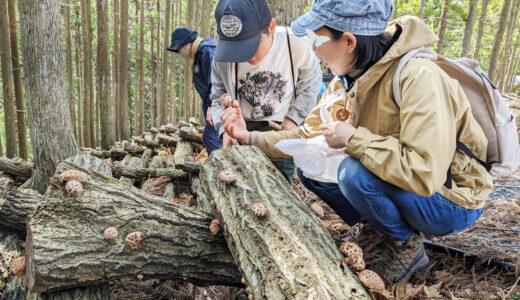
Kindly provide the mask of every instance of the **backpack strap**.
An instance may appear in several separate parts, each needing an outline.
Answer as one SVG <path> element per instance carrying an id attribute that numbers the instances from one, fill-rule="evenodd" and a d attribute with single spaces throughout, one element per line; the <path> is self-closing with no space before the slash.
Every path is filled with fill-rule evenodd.
<path id="1" fill-rule="evenodd" d="M 289 55 L 290 59 L 291 68 L 292 80 L 294 92 L 294 97 L 296 100 L 296 88 L 294 72 L 292 54 L 290 40 L 287 26 L 286 29 L 286 34 L 288 46 Z"/>
<path id="2" fill-rule="evenodd" d="M 430 59 L 434 61 L 438 59 L 439 55 L 429 49 L 423 48 L 419 48 L 412 50 L 407 53 L 401 58 L 395 71 L 394 76 L 392 81 L 392 85 L 394 100 L 397 106 L 400 108 L 402 103 L 400 81 L 400 77 L 402 70 L 409 60 L 413 58 L 426 58 Z"/>

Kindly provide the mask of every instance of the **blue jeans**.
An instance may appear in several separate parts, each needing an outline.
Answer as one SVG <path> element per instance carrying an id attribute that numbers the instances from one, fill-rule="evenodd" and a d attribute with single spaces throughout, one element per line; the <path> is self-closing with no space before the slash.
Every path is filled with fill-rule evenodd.
<path id="1" fill-rule="evenodd" d="M 453 203 L 437 193 L 427 197 L 420 196 L 397 187 L 382 180 L 368 170 L 356 158 L 348 157 L 341 162 L 338 171 L 338 184 L 320 182 L 304 177 L 301 169 L 297 170 L 299 178 L 305 186 L 316 194 L 332 208 L 349 225 L 355 225 L 362 217 L 384 234 L 405 241 L 416 231 L 430 235 L 439 236 L 452 234 L 462 231 L 472 225 L 482 213 L 483 209 L 470 210 Z"/>
<path id="2" fill-rule="evenodd" d="M 206 123 L 203 133 L 203 144 L 207 151 L 209 156 L 212 151 L 217 150 L 222 148 L 222 146 L 219 138 L 218 133 L 213 126 L 208 123 Z"/>

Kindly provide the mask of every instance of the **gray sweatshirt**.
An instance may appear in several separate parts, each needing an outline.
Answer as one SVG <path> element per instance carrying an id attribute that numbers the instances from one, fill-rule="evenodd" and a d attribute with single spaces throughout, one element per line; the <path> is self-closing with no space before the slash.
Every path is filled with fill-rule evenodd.
<path id="1" fill-rule="evenodd" d="M 282 122 L 286 116 L 300 126 L 317 102 L 319 91 L 321 87 L 322 75 L 318 60 L 311 47 L 307 37 L 297 37 L 288 28 L 293 63 L 294 81 L 291 72 L 291 66 L 287 38 L 286 27 L 276 27 L 273 45 L 264 59 L 258 65 L 252 65 L 247 62 L 238 63 L 238 95 L 235 95 L 235 63 L 213 61 L 211 78 L 212 86 L 210 98 L 212 102 L 212 112 L 214 125 L 220 136 L 224 131 L 220 117 L 224 107 L 218 104 L 218 100 L 221 95 L 227 93 L 234 99 L 239 101 L 245 121 L 273 121 Z"/>

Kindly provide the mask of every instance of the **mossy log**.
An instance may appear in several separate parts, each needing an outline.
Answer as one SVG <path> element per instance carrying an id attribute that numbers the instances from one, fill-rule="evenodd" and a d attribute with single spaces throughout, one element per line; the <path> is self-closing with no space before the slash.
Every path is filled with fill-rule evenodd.
<path id="1" fill-rule="evenodd" d="M 173 146 L 173 147 L 177 145 L 177 143 L 180 139 L 177 135 L 172 136 L 164 134 L 160 134 L 159 133 L 158 138 L 159 143 L 160 143 L 167 146 Z"/>
<path id="2" fill-rule="evenodd" d="M 22 159 L 11 159 L 3 157 L 0 157 L 0 171 L 24 179 L 29 179 L 32 175 L 33 167 L 33 163 L 27 162 Z"/>
<path id="3" fill-rule="evenodd" d="M 41 204 L 27 226 L 27 278 L 29 289 L 34 292 L 46 292 L 70 287 L 91 285 L 120 278 L 134 278 L 138 275 L 148 278 L 159 278 L 180 279 L 203 285 L 208 284 L 240 285 L 240 275 L 222 236 L 212 236 L 208 228 L 211 220 L 208 214 L 175 204 L 160 197 L 150 195 L 136 188 L 124 186 L 118 183 L 116 179 L 84 169 L 77 165 L 66 161 L 59 164 L 56 173 L 50 183 L 55 187 L 48 190 Z M 57 181 L 57 174 L 66 169 L 79 169 L 89 173 L 89 179 L 83 184 L 84 192 L 74 196 L 65 194 L 63 183 Z M 141 248 L 132 251 L 124 242 L 126 235 L 136 231 L 142 231 L 145 237 Z M 103 231 L 108 227 L 116 227 L 120 233 L 115 242 L 106 242 L 103 237 Z"/>
<path id="4" fill-rule="evenodd" d="M 203 142 L 202 137 L 193 133 L 189 131 L 183 130 L 179 130 L 178 135 L 178 136 L 184 140 L 194 142 L 194 143 L 203 144 Z"/>
<path id="5" fill-rule="evenodd" d="M 193 146 L 191 142 L 185 141 L 179 141 L 175 150 L 174 155 L 174 161 L 175 165 L 179 165 L 184 164 L 186 156 L 190 153 L 193 152 Z"/>
<path id="6" fill-rule="evenodd" d="M 203 192 L 212 196 L 216 206 L 214 210 L 220 221 L 229 247 L 237 265 L 254 294 L 255 299 L 370 299 L 371 295 L 364 288 L 345 263 L 337 260 L 343 257 L 333 240 L 321 222 L 295 193 L 292 188 L 264 154 L 257 147 L 235 146 L 213 152 L 202 165 L 200 180 Z M 268 207 L 267 217 L 258 217 L 251 212 L 252 202 L 262 202 Z M 230 170 L 236 174 L 236 181 L 230 184 L 226 184 L 218 179 L 218 173 L 223 170 Z"/>
<path id="7" fill-rule="evenodd" d="M 119 177 L 123 176 L 135 178 L 142 178 L 166 176 L 173 178 L 181 178 L 188 179 L 189 174 L 181 170 L 176 169 L 172 168 L 162 168 L 158 169 L 148 168 L 133 168 L 125 167 L 117 165 L 110 165 L 114 177 Z"/>
<path id="8" fill-rule="evenodd" d="M 5 198 L 4 197 L 0 198 L 0 228 L 8 228 L 25 236 L 27 222 L 30 218 L 41 201 L 43 196 L 36 191 L 31 189 L 21 189 L 16 189 L 10 190 Z"/>

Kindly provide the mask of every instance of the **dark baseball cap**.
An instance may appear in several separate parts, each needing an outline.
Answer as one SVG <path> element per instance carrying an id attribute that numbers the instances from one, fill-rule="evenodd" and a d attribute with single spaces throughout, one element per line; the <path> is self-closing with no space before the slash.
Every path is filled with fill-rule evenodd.
<path id="1" fill-rule="evenodd" d="M 198 35 L 197 32 L 189 28 L 185 27 L 178 27 L 172 32 L 171 37 L 171 43 L 170 47 L 167 47 L 167 50 L 175 52 L 178 52 L 179 48 L 180 48 L 189 43 L 191 43 L 196 39 Z"/>
<path id="2" fill-rule="evenodd" d="M 221 0 L 217 5 L 215 13 L 219 38 L 214 58 L 215 61 L 232 62 L 244 62 L 250 60 L 255 54 L 258 49 L 263 29 L 269 25 L 272 19 L 272 16 L 266 0 Z"/>

